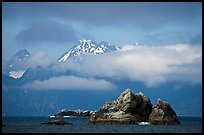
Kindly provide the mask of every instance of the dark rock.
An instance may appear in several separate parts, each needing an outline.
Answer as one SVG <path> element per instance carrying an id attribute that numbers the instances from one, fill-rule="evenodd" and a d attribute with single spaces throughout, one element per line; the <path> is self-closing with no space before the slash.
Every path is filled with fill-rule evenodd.
<path id="1" fill-rule="evenodd" d="M 181 123 L 180 122 L 176 115 L 176 114 L 172 108 L 169 103 L 159 100 L 157 101 L 156 105 L 155 105 L 152 110 L 152 105 L 150 100 L 143 94 L 142 93 L 138 93 L 134 95 L 130 89 L 126 89 L 115 102 L 108 102 L 104 105 L 98 110 L 92 113 L 92 114 L 89 120 L 89 123 L 94 124 L 102 123 L 113 124 L 137 124 L 141 122 L 151 124 L 173 125 L 177 125 Z"/>
<path id="2" fill-rule="evenodd" d="M 63 121 L 64 120 L 55 120 L 50 122 L 46 122 L 40 123 L 43 125 L 72 125 L 72 123 Z"/>
<path id="3" fill-rule="evenodd" d="M 180 122 L 176 114 L 172 108 L 169 103 L 162 101 L 159 99 L 158 100 L 153 108 L 151 113 L 149 117 L 149 121 L 153 124 L 168 125 L 176 125 L 180 124 Z"/>
<path id="4" fill-rule="evenodd" d="M 130 89 L 126 89 L 115 102 L 109 102 L 107 103 L 98 110 L 93 113 L 90 118 L 89 123 L 95 124 L 97 123 L 124 124 L 134 124 L 138 122 L 147 121 L 148 121 L 149 115 L 151 113 L 152 107 L 151 101 L 145 96 L 141 93 L 134 95 Z"/>

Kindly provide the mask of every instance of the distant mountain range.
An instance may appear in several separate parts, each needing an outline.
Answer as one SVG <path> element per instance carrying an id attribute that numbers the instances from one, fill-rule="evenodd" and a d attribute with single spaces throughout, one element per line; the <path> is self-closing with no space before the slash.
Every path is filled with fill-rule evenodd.
<path id="1" fill-rule="evenodd" d="M 24 80 L 24 81 L 35 80 L 43 80 L 50 77 L 58 75 L 56 74 L 58 73 L 54 73 L 48 69 L 38 66 L 38 67 L 34 69 L 29 66 L 30 59 L 32 55 L 25 49 L 24 50 L 20 50 L 7 62 L 3 65 L 3 71 L 2 71 L 4 76 L 9 76 L 10 78 Z M 110 44 L 104 41 L 97 43 L 91 40 L 83 39 L 84 40 L 80 40 L 67 52 L 66 52 L 60 57 L 56 63 L 61 62 L 73 61 L 74 62 L 79 62 L 82 60 L 84 56 L 89 55 L 95 56 L 96 55 L 112 52 L 121 49 L 118 47 Z"/>

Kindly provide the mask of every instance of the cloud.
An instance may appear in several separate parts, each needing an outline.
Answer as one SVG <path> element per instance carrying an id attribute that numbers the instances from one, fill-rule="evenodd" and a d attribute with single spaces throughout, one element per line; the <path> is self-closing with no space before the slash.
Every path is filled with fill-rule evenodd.
<path id="1" fill-rule="evenodd" d="M 42 51 L 36 51 L 36 52 L 32 54 L 28 60 L 28 64 L 30 68 L 31 67 L 34 68 L 38 66 L 47 67 L 53 63 L 54 63 L 53 59 L 50 59 L 52 58 L 48 56 Z"/>
<path id="2" fill-rule="evenodd" d="M 53 77 L 47 80 L 41 81 L 35 81 L 31 83 L 27 84 L 23 86 L 21 86 L 25 89 L 42 90 L 52 90 L 50 89 L 57 90 L 110 90 L 115 88 L 115 86 L 109 82 L 105 80 L 101 79 L 99 80 L 91 78 L 91 79 L 84 78 L 73 76 L 61 76 L 59 77 Z"/>
<path id="3" fill-rule="evenodd" d="M 139 46 L 127 45 L 123 46 L 121 50 L 111 53 L 107 53 L 102 55 L 90 56 L 85 57 L 83 62 L 80 64 L 75 64 L 70 61 L 64 64 L 58 65 L 59 69 L 66 70 L 73 70 L 81 75 L 99 77 L 106 77 L 116 79 L 125 78 L 129 79 L 133 81 L 137 81 L 145 83 L 149 87 L 155 86 L 166 82 L 170 82 L 174 81 L 179 82 L 193 83 L 194 84 L 202 82 L 202 46 L 194 46 L 186 44 L 175 44 L 177 45 L 160 46 L 156 46 L 152 47 L 148 46 Z"/>
<path id="4" fill-rule="evenodd" d="M 52 21 L 40 21 L 38 22 L 33 22 L 29 24 L 28 28 L 27 28 L 19 33 L 16 38 L 17 38 L 19 42 L 32 43 L 52 42 L 56 43 L 69 42 L 74 41 L 77 39 L 77 35 L 72 26 L 70 25 L 63 25 L 59 23 Z M 36 43 L 35 45 L 37 45 Z"/>
<path id="5" fill-rule="evenodd" d="M 19 17 L 25 19 L 29 18 L 34 20 L 36 19 L 50 18 L 50 17 L 72 21 L 83 22 L 92 24 L 97 25 L 97 24 L 101 25 L 105 25 L 109 24 L 115 25 L 120 24 L 126 22 L 127 25 L 131 24 L 151 28 L 155 28 L 145 22 L 151 22 L 151 24 L 158 28 L 164 23 L 168 22 L 172 22 L 176 19 L 179 23 L 185 21 L 187 22 L 191 20 L 191 17 L 195 17 L 197 13 L 201 14 L 201 8 L 202 4 L 200 3 L 158 3 L 160 2 L 154 3 L 145 3 L 139 2 L 141 3 L 133 2 L 134 3 L 126 2 L 128 3 L 120 2 L 115 3 L 97 2 L 90 2 L 86 3 L 82 2 L 78 3 L 72 2 L 73 3 L 68 2 L 44 3 L 26 3 L 20 2 L 22 3 L 3 3 L 3 17 L 7 19 L 14 19 Z M 127 22 L 123 20 L 130 20 Z M 173 9 L 176 12 L 172 12 Z M 165 15 L 168 14 L 168 16 Z M 160 22 L 157 21 L 160 20 Z"/>
<path id="6" fill-rule="evenodd" d="M 19 46 L 24 46 L 32 44 L 31 48 L 38 45 L 42 46 L 50 47 L 49 50 L 54 51 L 53 55 L 57 56 L 64 52 L 62 49 L 68 49 L 78 41 L 81 37 L 93 37 L 98 40 L 105 40 L 113 44 L 120 46 L 125 43 L 139 42 L 145 44 L 154 45 L 154 43 L 163 44 L 186 43 L 194 36 L 201 32 L 202 25 L 202 3 L 158 3 L 144 3 L 140 2 L 128 3 L 121 2 L 113 3 L 99 2 L 79 3 L 72 2 L 40 3 L 37 2 L 33 3 L 20 2 L 22 3 L 14 3 L 5 2 L 2 4 L 3 42 L 3 58 L 9 55 L 6 50 L 10 50 L 11 47 L 13 51 L 19 50 Z M 54 49 L 52 50 L 50 46 L 57 48 L 59 45 L 63 46 L 59 49 Z M 20 42 L 16 42 L 16 34 L 18 34 L 17 39 Z M 58 50 L 58 55 L 57 52 L 54 50 Z M 28 27 L 24 26 L 28 24 Z M 68 41 L 74 41 L 71 43 Z"/>

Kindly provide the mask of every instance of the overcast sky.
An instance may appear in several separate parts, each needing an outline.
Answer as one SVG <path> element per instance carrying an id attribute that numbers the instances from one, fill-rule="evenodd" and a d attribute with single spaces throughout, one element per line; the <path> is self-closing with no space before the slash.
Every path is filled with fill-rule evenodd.
<path id="1" fill-rule="evenodd" d="M 57 60 L 61 55 L 70 49 L 79 40 L 83 38 L 91 39 L 97 42 L 104 40 L 114 45 L 121 46 L 132 43 L 138 42 L 145 45 L 152 46 L 177 44 L 184 43 L 201 44 L 202 40 L 202 3 L 188 3 L 168 2 L 158 3 L 144 2 L 146 3 L 138 2 L 129 3 L 115 2 L 76 2 L 78 3 L 70 2 L 53 2 L 38 3 L 24 2 L 13 3 L 9 2 L 4 2 L 2 5 L 2 28 L 3 26 L 2 35 L 3 60 L 7 60 L 19 50 L 22 49 L 27 49 L 31 54 L 37 51 L 42 51 Z"/>

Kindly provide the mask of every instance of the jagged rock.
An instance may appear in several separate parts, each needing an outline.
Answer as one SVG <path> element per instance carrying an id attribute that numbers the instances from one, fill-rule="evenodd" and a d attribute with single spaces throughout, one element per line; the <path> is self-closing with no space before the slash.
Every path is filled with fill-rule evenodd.
<path id="1" fill-rule="evenodd" d="M 144 121 L 148 121 L 149 115 L 151 113 L 152 107 L 151 101 L 145 96 L 141 93 L 134 95 L 130 89 L 126 89 L 125 91 L 121 93 L 120 97 L 114 102 L 109 102 L 107 103 L 98 110 L 93 113 L 90 118 L 89 123 L 94 123 L 92 124 L 99 123 L 111 123 L 126 124 L 134 124 L 138 122 Z"/>
<path id="2" fill-rule="evenodd" d="M 64 120 L 55 120 L 50 122 L 46 122 L 40 123 L 43 125 L 72 125 L 72 123 L 63 121 Z"/>
<path id="3" fill-rule="evenodd" d="M 180 124 L 180 122 L 176 114 L 172 108 L 169 103 L 162 101 L 159 99 L 158 99 L 154 107 L 153 108 L 151 113 L 149 117 L 149 121 L 153 124 L 169 125 L 176 125 Z"/>
<path id="4" fill-rule="evenodd" d="M 122 92 L 119 98 L 118 98 L 113 106 L 115 109 L 116 107 L 118 111 L 119 110 L 126 112 L 131 112 L 132 109 L 133 111 L 136 105 L 137 104 L 135 100 L 134 100 L 135 98 L 131 90 L 130 89 L 126 89 L 123 93 Z"/>
<path id="5" fill-rule="evenodd" d="M 140 122 L 144 122 L 150 124 L 174 125 L 180 124 L 180 122 L 176 115 L 176 114 L 172 108 L 169 103 L 159 100 L 157 102 L 153 109 L 152 110 L 152 105 L 150 100 L 143 94 L 142 93 L 138 93 L 134 95 L 130 89 L 126 89 L 125 91 L 121 93 L 121 94 L 117 100 L 113 102 L 109 102 L 104 105 L 98 110 L 94 112 L 91 116 L 88 122 L 94 124 L 99 123 L 120 124 L 137 124 Z"/>

